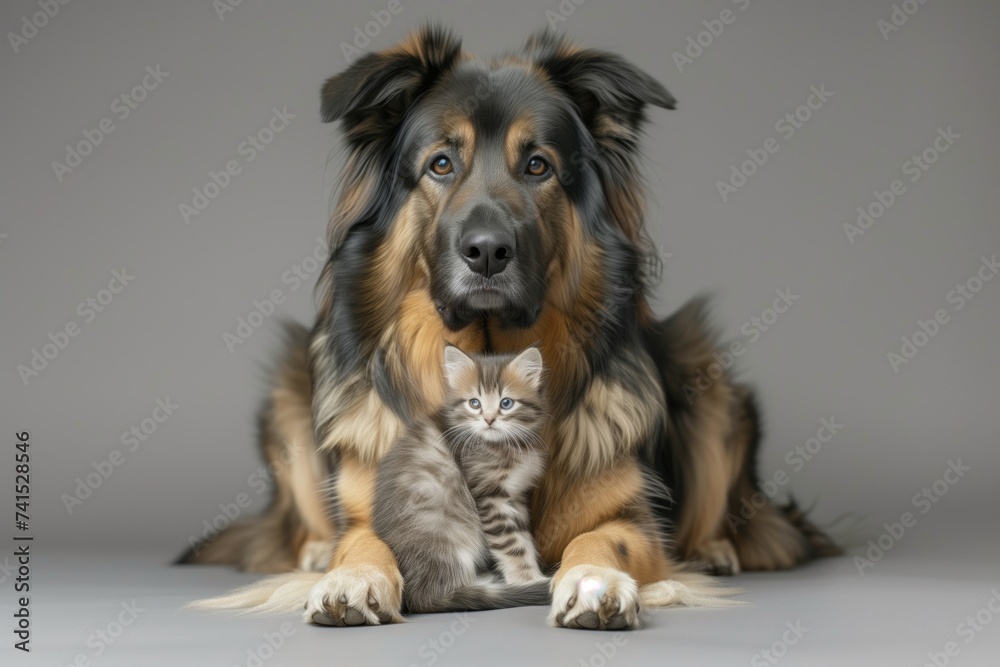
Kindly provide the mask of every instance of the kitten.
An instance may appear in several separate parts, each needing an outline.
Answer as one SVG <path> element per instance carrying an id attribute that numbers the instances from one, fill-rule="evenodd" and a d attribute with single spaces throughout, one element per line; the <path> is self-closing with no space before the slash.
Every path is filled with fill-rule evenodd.
<path id="1" fill-rule="evenodd" d="M 528 499 L 544 468 L 545 448 L 540 433 L 545 420 L 542 380 L 542 359 L 538 348 L 532 347 L 517 355 L 468 355 L 450 345 L 445 350 L 446 397 L 440 413 L 412 425 L 381 462 L 377 477 L 372 524 L 376 534 L 392 549 L 404 580 L 404 607 L 411 612 L 478 610 L 549 603 L 549 581 L 542 575 L 536 546 L 531 535 Z"/>

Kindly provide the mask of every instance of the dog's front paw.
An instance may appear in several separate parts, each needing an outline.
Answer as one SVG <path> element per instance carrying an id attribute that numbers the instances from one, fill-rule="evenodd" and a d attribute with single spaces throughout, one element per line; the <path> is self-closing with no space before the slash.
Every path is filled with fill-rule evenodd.
<path id="1" fill-rule="evenodd" d="M 695 552 L 695 560 L 712 574 L 723 576 L 732 576 L 740 573 L 741 569 L 738 555 L 732 542 L 724 537 L 702 543 Z"/>
<path id="2" fill-rule="evenodd" d="M 393 622 L 401 622 L 402 580 L 397 571 L 395 580 L 389 577 L 380 569 L 373 567 L 340 567 L 329 572 L 310 590 L 305 607 L 304 620 L 308 623 L 333 626 L 376 625 Z"/>
<path id="3" fill-rule="evenodd" d="M 561 574 L 553 588 L 553 600 L 549 620 L 551 625 L 572 628 L 615 630 L 636 628 L 639 624 L 640 598 L 636 581 L 626 573 L 610 568 L 585 565 L 578 565 Z"/>

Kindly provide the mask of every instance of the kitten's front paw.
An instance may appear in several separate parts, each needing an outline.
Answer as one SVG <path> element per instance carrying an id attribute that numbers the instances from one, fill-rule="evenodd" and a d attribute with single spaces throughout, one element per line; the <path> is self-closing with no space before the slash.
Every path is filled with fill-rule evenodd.
<path id="1" fill-rule="evenodd" d="M 553 601 L 549 619 L 549 624 L 570 628 L 613 630 L 633 629 L 639 626 L 640 599 L 636 581 L 626 573 L 610 568 L 585 565 L 578 565 L 561 574 L 553 589 Z"/>
<path id="2" fill-rule="evenodd" d="M 402 578 L 396 573 L 396 579 L 390 579 L 381 569 L 373 567 L 340 567 L 329 572 L 310 590 L 305 607 L 304 620 L 308 623 L 333 626 L 376 625 L 393 622 L 401 622 Z"/>

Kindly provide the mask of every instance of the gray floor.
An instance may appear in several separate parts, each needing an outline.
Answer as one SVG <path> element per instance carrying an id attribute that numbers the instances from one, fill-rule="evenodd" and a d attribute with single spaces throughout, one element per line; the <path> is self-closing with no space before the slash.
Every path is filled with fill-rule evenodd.
<path id="1" fill-rule="evenodd" d="M 996 665 L 1000 656 L 1000 620 L 990 624 L 989 600 L 1000 611 L 1000 538 L 995 527 L 985 534 L 981 525 L 954 525 L 928 521 L 912 529 L 861 577 L 852 558 L 831 559 L 788 573 L 742 575 L 735 580 L 752 606 L 724 609 L 671 609 L 645 614 L 643 629 L 627 633 L 606 633 L 546 628 L 544 608 L 415 617 L 407 624 L 376 628 L 323 628 L 304 626 L 294 617 L 251 618 L 193 613 L 178 609 L 193 598 L 222 592 L 252 578 L 219 567 L 170 567 L 165 553 L 47 552 L 43 544 L 35 544 L 32 654 L 28 658 L 4 646 L 3 655 L 15 654 L 13 664 L 78 665 L 238 665 L 252 667 L 279 665 L 567 665 L 835 665 L 924 665 L 930 653 L 941 653 L 938 664 Z M 9 581 L 4 585 L 4 618 L 9 618 Z M 961 624 L 980 613 L 980 631 Z M 953 640 L 957 656 L 948 659 L 942 651 Z M 134 618 L 119 634 L 117 622 Z M 778 643 L 769 659 L 762 653 Z M 800 637 L 787 629 L 797 625 Z M 110 644 L 99 638 L 102 629 Z"/>

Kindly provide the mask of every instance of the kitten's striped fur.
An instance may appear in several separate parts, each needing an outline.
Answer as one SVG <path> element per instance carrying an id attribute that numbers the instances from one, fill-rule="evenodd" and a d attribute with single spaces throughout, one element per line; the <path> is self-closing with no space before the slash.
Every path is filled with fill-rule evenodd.
<path id="1" fill-rule="evenodd" d="M 439 414 L 411 426 L 380 464 L 376 486 L 373 529 L 394 553 L 404 579 L 403 606 L 412 612 L 488 609 L 549 603 L 549 582 L 541 571 L 537 549 L 531 533 L 528 498 L 544 470 L 545 450 L 539 434 L 546 418 L 541 381 L 542 365 L 540 350 L 532 347 L 517 355 L 467 355 L 451 345 L 445 351 L 446 399 Z"/>

